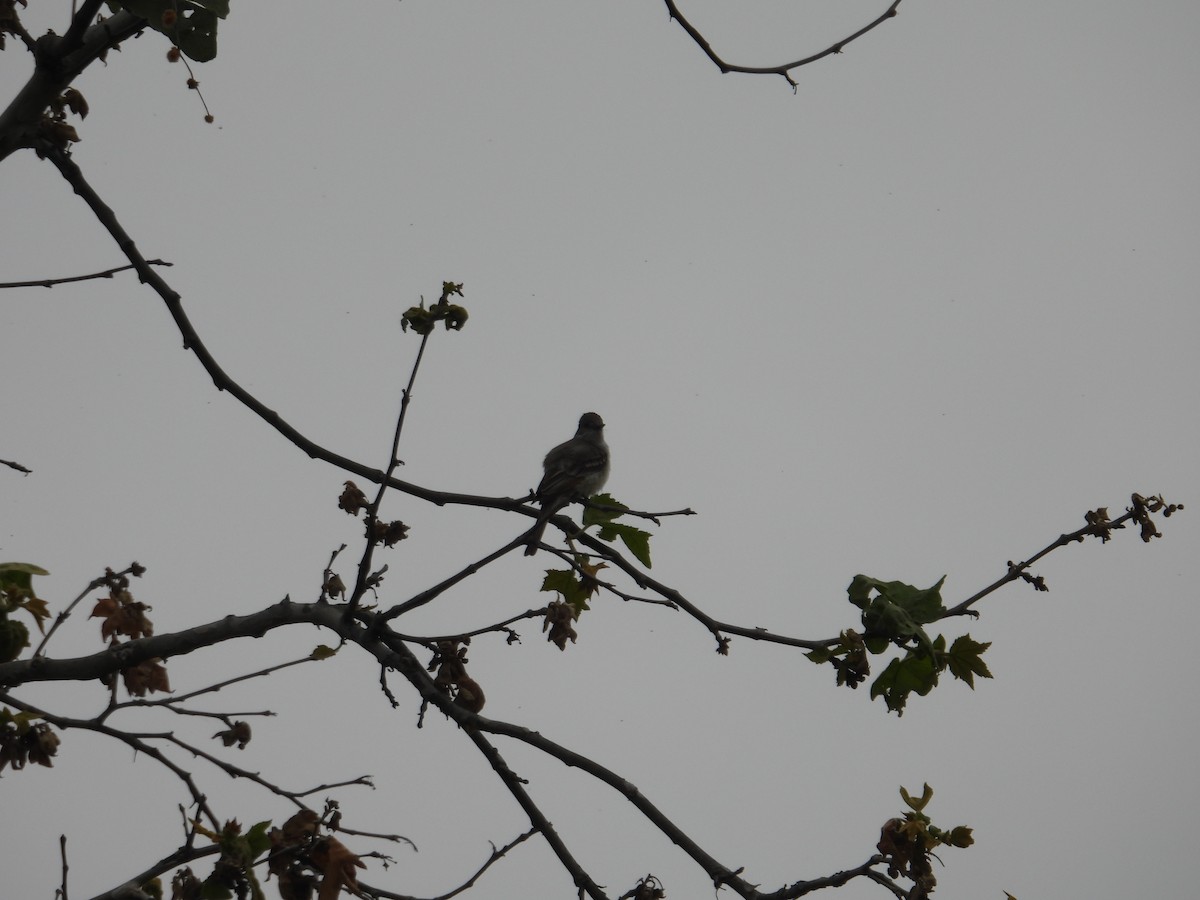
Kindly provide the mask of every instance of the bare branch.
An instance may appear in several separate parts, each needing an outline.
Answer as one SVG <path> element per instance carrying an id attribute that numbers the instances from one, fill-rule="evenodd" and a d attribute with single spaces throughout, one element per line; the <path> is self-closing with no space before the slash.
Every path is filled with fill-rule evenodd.
<path id="1" fill-rule="evenodd" d="M 85 275 L 28 281 L 10 282 L 0 282 L 0 289 L 32 287 L 41 287 L 50 288 L 56 285 L 98 279 L 111 279 L 117 273 L 134 269 L 135 267 L 131 264 Z M 147 260 L 147 266 L 172 266 L 172 263 L 159 259 Z"/>
<path id="2" fill-rule="evenodd" d="M 69 900 L 67 882 L 67 878 L 69 867 L 66 849 L 67 839 L 65 834 L 60 834 L 60 841 L 61 871 L 61 886 L 59 894 L 60 900 Z"/>
<path id="3" fill-rule="evenodd" d="M 221 682 L 203 687 L 188 693 L 158 700 L 147 700 L 143 698 L 135 698 L 112 706 L 109 712 L 130 707 L 166 707 L 179 714 L 229 716 L 237 715 L 256 716 L 275 716 L 273 712 L 267 711 L 212 714 L 178 708 L 181 703 L 205 694 L 217 692 L 231 685 L 261 677 L 269 676 L 275 672 L 301 664 L 320 661 L 310 654 L 303 657 L 267 667 L 258 671 L 233 677 Z"/>
<path id="4" fill-rule="evenodd" d="M 307 455 L 376 483 L 386 482 L 389 487 L 440 506 L 450 504 L 493 508 L 518 512 L 536 518 L 538 511 L 529 508 L 519 499 L 485 497 L 432 490 L 388 476 L 383 472 L 328 450 L 308 438 L 229 376 L 218 364 L 194 328 L 183 308 L 182 299 L 150 265 L 141 254 L 132 238 L 120 224 L 113 211 L 97 194 L 69 154 L 54 148 L 46 148 L 44 152 L 76 192 L 87 204 L 132 264 L 142 282 L 148 285 L 162 298 L 183 339 L 184 349 L 192 351 L 209 374 L 218 390 L 226 391 Z"/>
<path id="5" fill-rule="evenodd" d="M 61 52 L 68 55 L 82 45 L 85 33 L 96 18 L 104 4 L 105 0 L 84 0 L 74 14 L 72 21 L 62 41 Z"/>
<path id="6" fill-rule="evenodd" d="M 396 467 L 401 464 L 398 455 L 401 436 L 414 385 L 432 330 L 428 330 L 422 336 L 407 384 L 403 391 L 387 467 L 374 500 L 366 510 L 366 537 L 358 568 L 355 586 L 349 599 L 346 615 L 350 618 L 369 588 L 370 567 L 374 549 L 376 545 L 375 526 L 378 521 L 378 514 L 383 498 Z"/>
<path id="7" fill-rule="evenodd" d="M 792 70 L 817 61 L 829 55 L 841 53 L 842 49 L 847 45 L 896 15 L 901 0 L 896 0 L 877 18 L 859 30 L 815 54 L 787 63 L 764 67 L 746 66 L 727 62 L 715 53 L 707 39 L 682 14 L 673 0 L 664 0 L 670 17 L 678 23 L 718 68 L 723 74 L 733 72 L 751 74 L 772 74 L 784 77 L 795 91 L 797 84 L 791 75 Z"/>
<path id="8" fill-rule="evenodd" d="M 193 861 L 220 853 L 221 849 L 217 843 L 201 848 L 184 845 L 173 853 L 155 863 L 123 884 L 94 896 L 90 900 L 128 900 L 136 895 L 133 891 L 155 878 Z"/>
<path id="9" fill-rule="evenodd" d="M 517 548 L 525 546 L 525 534 L 524 533 L 493 552 L 470 564 L 448 578 L 376 617 L 382 622 L 387 622 L 411 610 L 427 604 L 450 588 L 479 571 L 484 567 Z"/>
<path id="10" fill-rule="evenodd" d="M 199 788 L 191 774 L 145 740 L 145 736 L 132 734 L 103 724 L 97 721 L 58 716 L 20 700 L 7 693 L 0 693 L 0 701 L 7 705 L 33 714 L 60 729 L 76 729 L 96 732 L 126 744 L 138 752 L 146 754 L 171 772 L 184 783 L 198 812 L 207 817 L 214 831 L 219 831 L 221 827 L 219 820 L 209 806 L 206 795 Z M 153 737 L 172 737 L 169 735 L 154 735 Z"/>
<path id="11" fill-rule="evenodd" d="M 448 892 L 428 900 L 448 900 L 470 889 L 491 866 L 505 856 L 513 849 L 537 833 L 537 828 L 531 828 L 498 850 L 493 843 L 491 855 L 474 874 L 460 886 Z M 396 894 L 369 886 L 360 880 L 359 885 L 364 891 L 380 898 L 394 898 L 394 900 L 417 900 L 405 895 Z"/>
<path id="12" fill-rule="evenodd" d="M 495 746 L 483 736 L 482 731 L 473 724 L 464 724 L 464 731 L 488 760 L 494 770 L 525 812 L 534 828 L 544 837 L 559 860 L 571 876 L 581 895 L 585 893 L 595 900 L 607 900 L 607 896 L 575 858 L 552 825 L 524 788 L 524 783 L 507 764 Z"/>
<path id="13" fill-rule="evenodd" d="M 845 870 L 820 878 L 796 882 L 773 893 L 760 895 L 761 900 L 791 900 L 825 888 L 836 888 L 844 885 L 855 878 L 865 877 L 891 890 L 896 897 L 903 898 L 908 897 L 908 892 L 882 873 L 875 871 L 873 867 L 884 863 L 884 857 L 875 855 L 856 868 Z"/>

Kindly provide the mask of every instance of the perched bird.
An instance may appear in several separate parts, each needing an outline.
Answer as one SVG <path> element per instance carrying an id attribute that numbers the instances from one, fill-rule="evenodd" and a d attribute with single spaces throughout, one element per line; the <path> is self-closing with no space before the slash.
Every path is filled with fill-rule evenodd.
<path id="1" fill-rule="evenodd" d="M 602 488 L 608 477 L 610 460 L 609 449 L 603 437 L 604 422 L 598 414 L 590 412 L 581 415 L 575 437 L 549 450 L 543 462 L 544 474 L 535 495 L 543 510 L 530 532 L 525 555 L 535 554 L 548 519 L 573 500 L 590 497 Z"/>

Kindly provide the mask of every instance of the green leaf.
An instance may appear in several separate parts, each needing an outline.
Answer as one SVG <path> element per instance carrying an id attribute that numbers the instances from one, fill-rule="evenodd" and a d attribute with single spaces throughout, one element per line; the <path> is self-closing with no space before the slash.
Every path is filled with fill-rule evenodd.
<path id="1" fill-rule="evenodd" d="M 808 658 L 815 663 L 820 664 L 826 663 L 835 656 L 835 648 L 830 647 L 818 648 L 803 654 Z"/>
<path id="2" fill-rule="evenodd" d="M 556 592 L 562 596 L 563 600 L 573 608 L 576 620 L 582 612 L 590 608 L 587 603 L 590 593 L 573 570 L 546 570 L 546 575 L 540 591 Z"/>
<path id="3" fill-rule="evenodd" d="M 991 646 L 991 642 L 983 643 L 975 641 L 967 634 L 958 637 L 943 656 L 944 664 L 955 677 L 966 682 L 973 689 L 975 675 L 988 679 L 993 677 L 981 656 Z"/>
<path id="4" fill-rule="evenodd" d="M 245 838 L 253 860 L 269 849 L 270 843 L 267 832 L 271 825 L 270 819 L 255 824 L 247 833 Z"/>
<path id="5" fill-rule="evenodd" d="M 940 589 L 945 580 L 945 575 L 930 588 L 921 589 L 899 581 L 886 582 L 860 574 L 855 576 L 848 588 L 849 601 L 865 611 L 872 602 L 871 592 L 876 591 L 881 598 L 904 609 L 913 620 L 921 625 L 939 620 L 946 611 L 941 601 Z"/>
<path id="6" fill-rule="evenodd" d="M 48 576 L 49 572 L 42 568 L 33 564 L 14 562 L 0 563 L 0 590 L 15 589 L 24 595 L 35 596 L 32 589 L 32 575 Z"/>
<path id="7" fill-rule="evenodd" d="M 633 556 L 647 568 L 652 568 L 649 545 L 650 533 L 631 526 L 614 523 L 609 523 L 601 527 L 598 533 L 599 538 L 612 543 L 618 536 Z"/>
<path id="8" fill-rule="evenodd" d="M 930 801 L 932 799 L 933 793 L 932 787 L 925 782 L 921 797 L 917 799 L 912 798 L 908 791 L 902 785 L 899 789 L 902 797 L 907 805 L 913 810 L 920 813 Z"/>
<path id="9" fill-rule="evenodd" d="M 115 10 L 124 9 L 145 20 L 150 27 L 163 34 L 189 58 L 196 62 L 206 62 L 216 57 L 217 51 L 216 43 L 218 20 L 229 16 L 229 0 L 108 0 L 109 7 Z M 174 21 L 169 26 L 164 24 L 163 15 L 169 11 L 175 16 Z"/>
<path id="10" fill-rule="evenodd" d="M 889 710 L 902 715 L 910 693 L 916 693 L 921 696 L 926 696 L 938 682 L 938 668 L 932 656 L 926 653 L 910 652 L 908 656 L 901 659 L 893 659 L 871 686 L 871 699 L 882 696 Z"/>
<path id="11" fill-rule="evenodd" d="M 869 652 L 876 655 L 883 653 L 890 645 L 888 637 L 875 635 L 864 636 L 864 644 Z"/>
<path id="12" fill-rule="evenodd" d="M 862 619 L 870 652 L 881 652 L 879 636 L 897 644 L 915 640 L 928 649 L 932 649 L 932 643 L 921 626 L 940 619 L 946 611 L 939 595 L 945 576 L 929 589 L 920 589 L 899 581 L 886 582 L 861 574 L 855 576 L 847 590 L 850 602 L 862 609 Z"/>
<path id="13" fill-rule="evenodd" d="M 603 525 L 609 523 L 622 516 L 629 508 L 608 494 L 604 493 L 595 495 L 589 499 L 589 503 L 594 505 L 585 506 L 582 522 L 584 528 L 593 525 Z"/>
<path id="14" fill-rule="evenodd" d="M 200 897 L 204 900 L 232 900 L 233 895 L 231 890 L 212 880 L 206 879 L 201 886 Z"/>
<path id="15" fill-rule="evenodd" d="M 323 644 L 314 648 L 310 655 L 310 659 L 320 661 L 331 658 L 337 654 L 338 650 Z"/>
<path id="16" fill-rule="evenodd" d="M 953 847 L 962 848 L 970 847 L 974 842 L 972 831 L 974 830 L 967 826 L 955 826 L 949 833 L 946 839 L 946 843 Z"/>
<path id="17" fill-rule="evenodd" d="M 32 724 L 41 719 L 40 715 L 24 711 L 18 712 L 14 714 L 9 708 L 5 707 L 0 708 L 0 724 L 11 723 L 16 727 L 18 734 L 23 735 L 27 733 Z"/>

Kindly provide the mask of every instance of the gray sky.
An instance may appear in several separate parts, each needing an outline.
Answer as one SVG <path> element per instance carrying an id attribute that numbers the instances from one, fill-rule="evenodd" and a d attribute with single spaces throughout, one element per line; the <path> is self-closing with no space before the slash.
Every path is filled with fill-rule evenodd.
<path id="1" fill-rule="evenodd" d="M 417 339 L 399 332 L 399 314 L 446 279 L 465 282 L 469 327 L 430 344 L 401 451 L 405 478 L 433 488 L 517 497 L 537 482 L 541 455 L 589 408 L 603 413 L 615 461 L 609 489 L 634 508 L 698 510 L 655 533 L 653 573 L 718 618 L 816 639 L 858 623 L 844 590 L 856 572 L 928 586 L 945 574 L 948 604 L 970 595 L 1102 506 L 1122 512 L 1132 491 L 1195 503 L 1198 187 L 1197 8 L 1193 3 L 902 3 L 900 15 L 833 58 L 797 71 L 797 95 L 779 78 L 720 75 L 656 3 L 409 3 L 363 3 L 332 18 L 321 4 L 235 4 L 214 62 L 196 69 L 217 124 L 209 126 L 160 36 L 147 33 L 77 82 L 92 107 L 74 157 L 148 257 L 173 261 L 166 275 L 224 369 L 298 428 L 332 450 L 381 466 Z M 1197 601 L 1192 576 L 1200 528 L 1189 510 L 1146 546 L 1133 533 L 1063 549 L 1037 566 L 1051 593 L 1012 586 L 982 603 L 983 620 L 945 623 L 993 645 L 986 658 L 996 678 L 970 689 L 950 680 L 898 719 L 791 650 L 736 639 L 723 659 L 702 627 L 663 608 L 599 599 L 565 654 L 526 624 L 520 646 L 482 638 L 469 655 L 493 717 L 524 723 L 622 773 L 717 858 L 766 888 L 860 864 L 873 850 L 882 821 L 902 811 L 897 786 L 934 785 L 933 822 L 974 826 L 976 846 L 944 853 L 938 897 L 1181 897 L 1193 892 Z M 343 475 L 302 455 L 211 384 L 150 291 L 129 278 L 4 294 L 3 456 L 35 470 L 5 477 L 0 555 L 51 569 L 38 588 L 57 611 L 103 568 L 138 560 L 150 569 L 136 589 L 162 632 L 317 594 L 329 551 L 361 530 L 335 506 Z M 363 875 L 371 883 L 425 897 L 451 889 L 526 823 L 475 750 L 437 718 L 415 731 L 415 700 L 392 712 L 362 654 L 349 653 L 214 697 L 204 708 L 277 710 L 235 762 L 297 788 L 372 772 L 378 789 L 339 792 L 348 826 L 406 834 L 422 848 Z M 51 897 L 58 882 L 58 833 L 68 832 L 73 896 L 90 896 L 178 845 L 177 785 L 123 748 L 66 733 L 55 768 L 4 775 L 3 807 L 23 811 L 3 841 L 10 896 Z M 709 896 L 705 877 L 610 791 L 519 746 L 500 746 L 589 872 L 616 896 L 653 871 L 674 898 Z M 3 280 L 66 276 L 122 264 L 118 250 L 53 168 L 26 152 L 0 165 Z M 818 51 L 886 8 L 879 3 L 753 4 L 688 3 L 685 9 L 729 60 L 770 64 Z M 391 555 L 384 603 L 397 602 L 495 548 L 528 524 L 493 511 L 442 510 L 396 496 L 386 510 L 412 525 L 412 537 Z M 541 557 L 507 559 L 408 621 L 409 634 L 475 628 L 540 604 Z M 168 666 L 179 691 L 305 653 L 325 636 L 297 630 Z M 571 896 L 568 878 L 535 838 L 481 880 L 474 898 Z M 249 822 L 288 815 L 287 806 L 194 765 L 221 814 Z M 24 691 L 26 698 L 85 716 L 105 702 L 101 687 Z M 78 614 L 54 645 L 61 656 L 98 649 L 98 626 Z M 0 58 L 6 97 L 28 76 L 28 54 L 14 44 Z M 66 29 L 62 5 L 38 4 L 23 17 L 32 32 Z M 883 896 L 865 883 L 838 897 Z"/>

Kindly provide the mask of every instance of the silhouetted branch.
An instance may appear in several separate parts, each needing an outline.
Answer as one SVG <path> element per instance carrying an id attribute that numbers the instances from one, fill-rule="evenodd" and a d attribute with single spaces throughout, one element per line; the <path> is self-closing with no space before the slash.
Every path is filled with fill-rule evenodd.
<path id="1" fill-rule="evenodd" d="M 469 725 L 464 725 L 464 731 L 488 760 L 494 770 L 525 812 L 534 828 L 541 834 L 571 877 L 581 896 L 585 893 L 595 900 L 607 900 L 607 896 L 601 888 L 582 867 L 563 841 L 554 827 L 534 802 L 524 787 L 524 781 L 515 774 L 493 744 L 484 737 L 480 729 Z"/>
<path id="2" fill-rule="evenodd" d="M 943 618 L 962 615 L 979 616 L 972 608 L 978 601 L 1012 581 L 1023 579 L 1034 585 L 1035 589 L 1044 591 L 1048 589 L 1042 579 L 1028 574 L 1028 568 L 1055 550 L 1072 543 L 1082 542 L 1086 536 L 1097 536 L 1104 542 L 1110 539 L 1112 531 L 1124 529 L 1126 522 L 1137 521 L 1142 527 L 1141 535 L 1144 542 L 1160 535 L 1148 516 L 1152 513 L 1161 512 L 1166 518 L 1185 507 L 1181 504 L 1167 504 L 1160 496 L 1144 497 L 1134 492 L 1131 497 L 1131 505 L 1124 514 L 1113 520 L 1108 520 L 1106 508 L 1090 512 L 1085 517 L 1089 524 L 1071 533 L 1062 535 L 1023 562 L 1015 563 L 1009 560 L 1007 573 L 997 580 L 947 611 Z"/>
<path id="3" fill-rule="evenodd" d="M 767 67 L 750 66 L 728 63 L 715 52 L 706 38 L 680 11 L 674 0 L 664 0 L 671 18 L 678 22 L 693 40 L 719 69 L 723 74 L 733 72 L 751 74 L 771 74 L 783 76 L 795 91 L 797 83 L 790 74 L 792 70 L 817 61 L 829 55 L 841 53 L 842 49 L 847 45 L 896 15 L 901 0 L 896 0 L 877 18 L 859 30 L 815 54 L 787 63 Z"/>
<path id="4" fill-rule="evenodd" d="M 219 854 L 222 848 L 216 843 L 204 847 L 184 846 L 155 863 L 128 881 L 100 894 L 92 896 L 91 900 L 130 900 L 138 895 L 133 891 L 155 878 L 196 860 Z"/>
<path id="5" fill-rule="evenodd" d="M 483 874 L 496 862 L 517 846 L 538 832 L 536 828 L 531 828 L 498 850 L 493 843 L 491 855 L 476 872 L 463 884 L 451 891 L 430 899 L 433 900 L 449 900 L 472 887 Z"/>
<path id="6" fill-rule="evenodd" d="M 111 49 L 138 33 L 145 27 L 145 21 L 123 10 L 101 23 L 87 26 L 100 4 L 95 0 L 87 0 L 63 38 L 48 32 L 36 41 L 34 70 L 27 82 L 0 114 L 0 162 L 19 149 L 38 146 L 45 111 L 63 92 L 77 75 Z M 84 18 L 89 9 L 92 16 Z"/>
<path id="7" fill-rule="evenodd" d="M 95 721 L 59 716 L 26 703 L 7 693 L 0 693 L 0 703 L 37 715 L 46 722 L 62 730 L 75 729 L 95 732 L 124 743 L 136 751 L 147 755 L 166 768 L 184 783 L 197 810 L 207 818 L 213 830 L 220 831 L 221 824 L 209 806 L 206 795 L 201 791 L 190 773 L 181 767 L 145 739 L 149 737 L 172 737 L 168 735 L 136 735 Z"/>
<path id="8" fill-rule="evenodd" d="M 0 289 L 12 288 L 39 287 L 50 288 L 57 285 L 96 279 L 111 279 L 117 273 L 134 269 L 133 264 L 110 269 L 86 275 L 37 280 L 13 282 L 0 282 Z M 159 259 L 147 260 L 147 266 L 172 266 L 172 263 Z"/>
<path id="9" fill-rule="evenodd" d="M 146 570 L 134 560 L 126 569 L 119 572 L 114 572 L 109 568 L 105 574 L 94 579 L 69 603 L 67 607 L 56 616 L 53 623 L 33 653 L 33 657 L 39 657 L 43 654 L 50 639 L 58 629 L 71 615 L 76 606 L 90 593 L 109 583 L 112 579 L 132 575 L 139 578 Z"/>
<path id="10" fill-rule="evenodd" d="M 69 154 L 54 148 L 45 148 L 45 154 L 84 201 L 133 265 L 141 281 L 151 287 L 165 303 L 183 339 L 184 348 L 195 354 L 219 391 L 226 391 L 311 458 L 319 459 L 377 484 L 385 481 L 389 487 L 440 506 L 450 504 L 493 508 L 518 512 L 536 518 L 539 512 L 524 505 L 520 499 L 496 498 L 436 491 L 387 476 L 384 472 L 335 453 L 317 444 L 287 422 L 274 410 L 269 408 L 227 374 L 216 361 L 194 328 L 183 308 L 182 299 L 147 262 L 110 207 L 99 197 Z"/>

